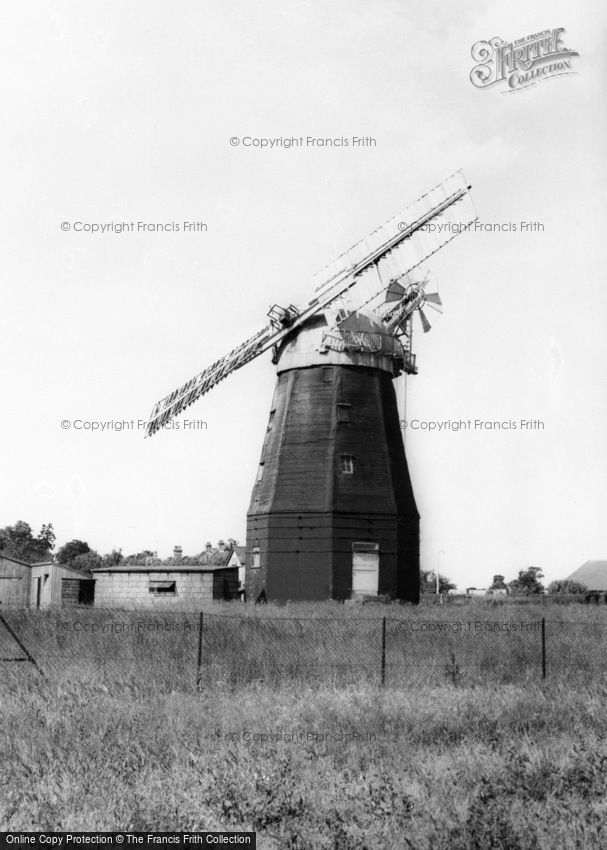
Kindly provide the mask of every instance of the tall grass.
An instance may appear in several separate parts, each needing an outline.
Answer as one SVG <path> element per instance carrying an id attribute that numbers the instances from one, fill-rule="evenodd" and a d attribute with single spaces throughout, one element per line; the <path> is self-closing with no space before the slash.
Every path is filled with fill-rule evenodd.
<path id="1" fill-rule="evenodd" d="M 604 822 L 607 793 L 607 688 L 602 679 L 607 612 L 599 607 L 491 606 L 479 601 L 466 606 L 367 606 L 311 605 L 265 606 L 215 605 L 205 611 L 201 636 L 198 612 L 107 611 L 92 609 L 3 612 L 42 668 L 43 676 L 27 663 L 3 663 L 0 698 L 0 830 L 142 830 L 249 829 L 257 831 L 261 848 L 301 850 L 357 850 L 371 848 L 548 850 L 607 847 Z M 421 630 L 420 624 L 534 622 L 547 618 L 549 676 L 545 684 L 539 679 L 539 631 Z M 386 688 L 379 687 L 382 616 L 386 616 Z M 202 640 L 202 689 L 195 689 L 200 635 Z M 20 651 L 4 633 L 0 649 L 17 657 Z"/>
<path id="2" fill-rule="evenodd" d="M 227 685 L 235 687 L 258 682 L 270 685 L 297 683 L 334 685 L 375 684 L 380 681 L 382 666 L 382 619 L 386 616 L 385 681 L 407 687 L 450 683 L 460 685 L 502 684 L 538 681 L 542 673 L 541 619 L 545 618 L 547 678 L 583 681 L 602 680 L 607 672 L 607 606 L 488 605 L 478 600 L 465 606 L 441 605 L 413 606 L 343 606 L 329 603 L 251 606 L 229 604 L 209 606 L 202 615 L 203 629 L 200 633 L 200 611 L 105 610 L 96 608 L 5 611 L 4 615 L 48 676 L 68 675 L 86 681 L 139 681 L 150 688 L 192 690 L 199 680 L 205 689 Z M 21 653 L 0 623 L 0 657 Z"/>
<path id="3" fill-rule="evenodd" d="M 284 686 L 274 690 L 259 684 L 238 688 L 217 688 L 197 694 L 155 692 L 140 683 L 71 682 L 67 679 L 43 680 L 32 671 L 13 671 L 4 678 L 1 706 L 0 828 L 4 830 L 138 830 L 255 829 L 261 848 L 312 850 L 377 848 L 547 850 L 604 847 L 607 788 L 607 690 L 599 684 L 572 690 L 565 685 L 419 688 L 412 690 L 366 686 L 343 688 Z"/>

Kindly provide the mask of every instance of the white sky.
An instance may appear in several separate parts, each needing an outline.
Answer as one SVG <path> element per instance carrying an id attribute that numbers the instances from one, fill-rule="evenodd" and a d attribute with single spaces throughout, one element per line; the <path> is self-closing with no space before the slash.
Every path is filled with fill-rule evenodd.
<path id="1" fill-rule="evenodd" d="M 407 383 L 409 419 L 542 419 L 544 431 L 407 433 L 406 446 L 422 520 L 422 568 L 439 568 L 461 585 L 485 586 L 496 572 L 510 578 L 527 565 L 541 566 L 549 580 L 566 575 L 588 558 L 607 558 L 606 337 L 605 250 L 605 12 L 600 3 L 512 2 L 365 2 L 129 2 L 8 4 L 0 11 L 2 102 L 2 307 L 0 315 L 3 414 L 0 426 L 0 524 L 53 522 L 60 544 L 77 536 L 100 551 L 154 549 L 163 557 L 178 543 L 190 554 L 222 536 L 244 539 L 246 513 L 276 377 L 268 355 L 236 373 L 186 413 L 207 422 L 207 431 L 165 432 L 145 441 L 142 431 L 94 433 L 60 429 L 61 420 L 145 420 L 154 402 L 263 325 L 269 304 L 308 300 L 311 273 L 458 167 L 465 169 L 481 222 L 541 221 L 544 232 L 463 234 L 431 261 L 445 306 L 431 333 L 414 341 L 421 373 Z M 475 88 L 469 81 L 473 43 L 497 35 L 510 41 L 553 27 L 565 27 L 565 45 L 580 52 L 573 73 L 513 94 Z M 230 136 L 374 136 L 376 148 L 258 150 L 229 146 Z M 61 223 L 123 221 L 159 222 L 203 220 L 209 232 L 90 234 L 61 231 Z"/>

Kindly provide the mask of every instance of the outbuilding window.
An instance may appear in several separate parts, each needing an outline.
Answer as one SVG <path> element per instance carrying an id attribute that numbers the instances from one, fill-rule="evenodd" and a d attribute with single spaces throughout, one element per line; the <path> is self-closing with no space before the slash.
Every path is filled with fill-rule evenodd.
<path id="1" fill-rule="evenodd" d="M 167 580 L 150 580 L 149 585 L 149 592 L 156 596 L 172 596 L 176 595 L 176 582 Z"/>

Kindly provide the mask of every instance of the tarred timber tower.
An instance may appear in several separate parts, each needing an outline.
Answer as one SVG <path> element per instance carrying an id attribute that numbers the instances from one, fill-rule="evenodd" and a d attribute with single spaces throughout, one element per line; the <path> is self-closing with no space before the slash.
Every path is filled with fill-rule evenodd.
<path id="1" fill-rule="evenodd" d="M 270 349 L 277 367 L 277 382 L 247 518 L 246 593 L 248 600 L 321 600 L 380 595 L 416 603 L 419 598 L 419 519 L 406 460 L 393 381 L 399 374 L 417 372 L 411 345 L 414 313 L 418 313 L 424 332 L 431 327 L 422 308 L 441 305 L 420 265 L 476 219 L 463 173 L 455 173 L 320 271 L 312 299 L 304 308 L 275 306 L 269 311 L 270 324 L 156 404 L 149 419 L 147 433 L 153 434 L 229 374 Z"/>
<path id="2" fill-rule="evenodd" d="M 419 519 L 406 462 L 393 382 L 405 362 L 402 344 L 375 316 L 357 312 L 335 325 L 327 311 L 312 318 L 282 344 L 278 353 L 278 378 L 257 478 L 252 495 L 247 524 L 247 563 L 254 567 L 247 571 L 247 598 L 258 598 L 263 591 L 268 599 L 347 599 L 354 595 L 385 595 L 416 602 L 419 594 Z"/>

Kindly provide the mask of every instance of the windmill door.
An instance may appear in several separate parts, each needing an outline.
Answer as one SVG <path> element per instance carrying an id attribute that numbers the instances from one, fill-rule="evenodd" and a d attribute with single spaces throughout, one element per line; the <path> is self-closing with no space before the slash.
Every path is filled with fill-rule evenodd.
<path id="1" fill-rule="evenodd" d="M 378 592 L 379 564 L 379 548 L 377 544 L 369 543 L 353 543 L 352 564 L 352 597 L 369 596 L 376 596 Z"/>

